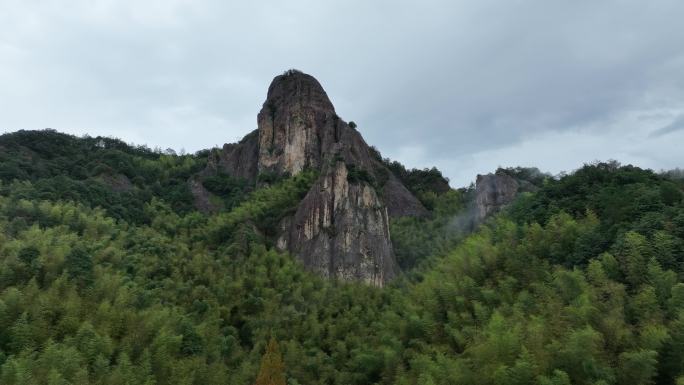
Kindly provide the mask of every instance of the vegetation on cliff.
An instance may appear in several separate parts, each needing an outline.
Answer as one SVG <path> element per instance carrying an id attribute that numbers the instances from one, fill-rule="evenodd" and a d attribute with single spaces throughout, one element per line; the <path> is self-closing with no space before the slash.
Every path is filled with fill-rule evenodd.
<path id="1" fill-rule="evenodd" d="M 469 234 L 457 231 L 467 219 L 471 190 L 432 191 L 431 217 L 397 220 L 391 225 L 395 250 L 410 273 L 384 288 L 325 280 L 306 272 L 294 258 L 271 248 L 273 226 L 298 202 L 316 177 L 306 172 L 259 189 L 235 190 L 234 181 L 213 180 L 208 184 L 216 195 L 231 202 L 224 211 L 209 216 L 193 210 L 186 180 L 204 165 L 206 155 L 168 155 L 105 138 L 76 138 L 49 131 L 8 134 L 0 137 L 0 384 L 249 384 L 270 379 L 291 384 L 671 384 L 684 382 L 684 206 L 681 179 L 615 163 L 595 163 L 558 178 L 545 178 L 538 191 L 524 194 L 507 210 Z M 434 178 L 407 185 L 413 191 L 426 191 Z"/>

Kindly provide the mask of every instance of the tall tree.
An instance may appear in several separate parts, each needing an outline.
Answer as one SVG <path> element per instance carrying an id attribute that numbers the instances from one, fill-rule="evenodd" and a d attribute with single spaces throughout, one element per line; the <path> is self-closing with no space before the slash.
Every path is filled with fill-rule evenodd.
<path id="1" fill-rule="evenodd" d="M 265 352 L 262 358 L 259 374 L 258 374 L 255 385 L 286 385 L 286 381 L 284 371 L 284 365 L 277 341 L 272 337 L 268 344 Z"/>

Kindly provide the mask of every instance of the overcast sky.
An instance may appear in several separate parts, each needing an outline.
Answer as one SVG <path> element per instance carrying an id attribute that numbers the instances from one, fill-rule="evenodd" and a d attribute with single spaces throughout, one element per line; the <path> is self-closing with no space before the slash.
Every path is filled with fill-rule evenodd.
<path id="1" fill-rule="evenodd" d="M 344 120 L 354 120 L 368 143 L 410 167 L 438 166 L 457 188 L 500 166 L 536 166 L 547 172 L 571 171 L 590 161 L 612 159 L 658 170 L 684 166 L 684 0 L 480 0 L 362 1 L 84 0 L 0 0 L 0 131 L 51 128 L 70 133 L 113 136 L 138 144 L 191 151 L 236 141 L 256 127 L 256 117 L 273 76 L 295 67 L 319 79 Z"/>

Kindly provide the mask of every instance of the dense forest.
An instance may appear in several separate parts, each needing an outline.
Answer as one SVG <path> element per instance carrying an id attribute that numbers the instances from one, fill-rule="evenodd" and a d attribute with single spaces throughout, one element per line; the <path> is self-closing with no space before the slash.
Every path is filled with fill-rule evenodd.
<path id="1" fill-rule="evenodd" d="M 0 136 L 0 384 L 340 384 L 465 385 L 684 384 L 684 182 L 679 171 L 659 173 L 613 162 L 587 164 L 573 172 L 554 177 L 519 169 L 501 170 L 530 180 L 538 188 L 522 194 L 504 211 L 475 228 L 470 220 L 473 188 L 449 189 L 438 170 L 408 170 L 395 161 L 385 163 L 430 210 L 428 218 L 398 218 L 391 223 L 392 240 L 403 275 L 384 288 L 327 280 L 306 272 L 296 259 L 273 248 L 272 229 L 291 210 L 316 179 L 313 171 L 255 186 L 224 176 L 208 180 L 205 187 L 225 201 L 224 210 L 212 215 L 195 212 L 187 180 L 204 167 L 211 150 L 185 155 L 133 146 L 112 138 L 73 137 L 48 130 L 17 132 Z"/>

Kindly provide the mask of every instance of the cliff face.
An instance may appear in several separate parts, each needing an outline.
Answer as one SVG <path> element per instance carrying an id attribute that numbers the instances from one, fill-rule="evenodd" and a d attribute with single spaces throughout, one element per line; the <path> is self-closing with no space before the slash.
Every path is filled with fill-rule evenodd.
<path id="1" fill-rule="evenodd" d="M 294 215 L 283 220 L 277 246 L 299 256 L 306 267 L 326 277 L 363 281 L 381 286 L 398 272 L 391 244 L 389 230 L 389 216 L 397 217 L 406 215 L 419 216 L 428 214 L 425 208 L 383 164 L 373 156 L 370 148 L 359 133 L 338 117 L 327 95 L 317 80 L 309 75 L 294 71 L 289 71 L 274 79 L 268 90 L 267 98 L 257 118 L 258 130 L 248 135 L 239 144 L 225 145 L 220 154 L 211 158 L 205 174 L 222 172 L 256 182 L 258 174 L 295 175 L 306 169 L 317 169 L 321 176 L 298 206 Z"/>
<path id="2" fill-rule="evenodd" d="M 308 75 L 296 73 L 289 73 L 275 78 L 268 90 L 267 99 L 257 117 L 259 132 L 259 153 L 258 165 L 259 171 L 294 175 L 306 168 L 320 169 L 323 154 L 335 143 L 339 142 L 341 124 L 327 95 L 315 78 Z"/>
<path id="3" fill-rule="evenodd" d="M 266 101 L 258 116 L 259 136 L 259 172 L 283 175 L 295 175 L 305 169 L 319 169 L 322 175 L 299 205 L 294 216 L 284 220 L 278 246 L 299 256 L 307 267 L 323 276 L 348 280 L 362 280 L 374 285 L 382 285 L 396 273 L 396 266 L 390 240 L 387 209 L 372 183 L 377 183 L 383 166 L 372 157 L 368 146 L 359 133 L 338 117 L 327 95 L 317 80 L 306 74 L 291 72 L 275 78 L 269 89 Z"/>
<path id="4" fill-rule="evenodd" d="M 258 173 L 258 166 L 259 134 L 257 129 L 243 138 L 239 143 L 225 144 L 219 154 L 213 154 L 209 157 L 207 168 L 201 173 L 205 176 L 215 174 L 219 172 L 225 173 L 239 178 L 243 178 L 251 181 L 256 180 Z"/>
<path id="5" fill-rule="evenodd" d="M 258 166 L 259 172 L 294 175 L 306 168 L 313 169 L 323 169 L 328 165 L 324 162 L 335 158 L 340 159 L 374 175 L 383 166 L 372 157 L 369 147 L 358 132 L 338 117 L 326 93 L 316 79 L 309 75 L 297 72 L 289 72 L 275 78 L 269 88 L 266 100 L 257 118 L 259 135 Z"/>
<path id="6" fill-rule="evenodd" d="M 278 241 L 278 248 L 289 250 L 300 257 L 306 266 L 323 276 L 348 280 L 361 280 L 374 285 L 381 286 L 395 275 L 397 270 L 391 246 L 387 210 L 378 196 L 374 188 L 365 182 L 353 183 L 348 180 L 348 169 L 344 162 L 338 160 L 314 185 L 300 204 L 294 216 L 285 220 L 282 227 L 283 232 Z"/>
<path id="7" fill-rule="evenodd" d="M 515 199 L 519 189 L 519 185 L 518 181 L 509 175 L 489 174 L 485 175 L 478 175 L 476 181 L 476 221 L 480 222 L 490 215 L 498 211 Z"/>

